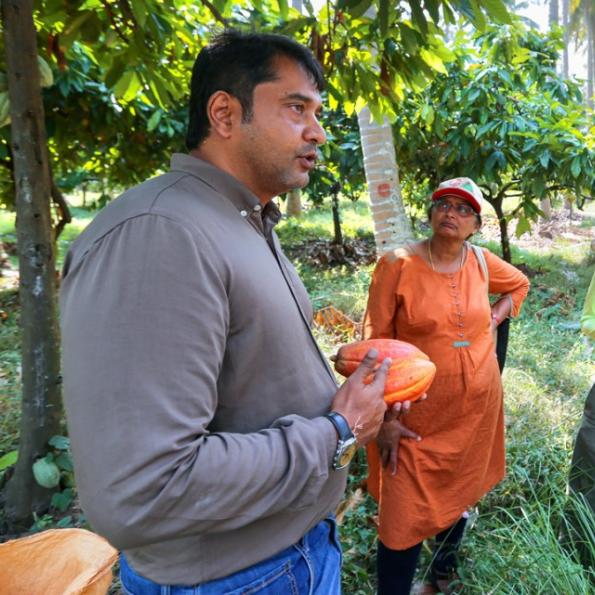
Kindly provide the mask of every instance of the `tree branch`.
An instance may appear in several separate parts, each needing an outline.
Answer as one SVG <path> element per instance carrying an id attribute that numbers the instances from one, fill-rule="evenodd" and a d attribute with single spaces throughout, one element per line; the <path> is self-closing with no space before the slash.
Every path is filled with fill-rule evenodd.
<path id="1" fill-rule="evenodd" d="M 122 13 L 134 28 L 137 26 L 137 22 L 133 12 L 129 4 L 128 0 L 118 0 L 118 4 Z"/>
<path id="2" fill-rule="evenodd" d="M 72 216 L 68 205 L 62 193 L 52 177 L 51 182 L 51 197 L 56 207 L 59 214 L 59 219 L 55 226 L 55 239 L 56 241 L 66 225 L 72 221 Z"/>
<path id="3" fill-rule="evenodd" d="M 105 10 L 109 20 L 113 28 L 119 37 L 126 43 L 128 43 L 128 39 L 124 33 L 120 28 L 117 22 L 111 6 L 107 0 L 102 0 L 102 4 Z"/>
<path id="4" fill-rule="evenodd" d="M 208 0 L 202 0 L 202 4 L 204 4 L 215 18 L 219 22 L 226 26 L 229 26 L 229 20 L 223 17 L 216 7 Z"/>

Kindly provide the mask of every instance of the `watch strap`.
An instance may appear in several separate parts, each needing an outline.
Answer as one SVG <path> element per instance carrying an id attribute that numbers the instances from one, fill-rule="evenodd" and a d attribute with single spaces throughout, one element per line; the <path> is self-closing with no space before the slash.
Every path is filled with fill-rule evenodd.
<path id="1" fill-rule="evenodd" d="M 349 439 L 355 437 L 347 421 L 344 416 L 337 412 L 331 411 L 325 415 L 333 424 L 338 434 L 341 441 L 345 441 Z"/>

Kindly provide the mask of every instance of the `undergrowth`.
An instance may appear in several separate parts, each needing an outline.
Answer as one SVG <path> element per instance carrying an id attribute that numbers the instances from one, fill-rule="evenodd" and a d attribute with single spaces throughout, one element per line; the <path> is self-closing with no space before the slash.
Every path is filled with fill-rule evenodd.
<path id="1" fill-rule="evenodd" d="M 507 477 L 477 505 L 464 541 L 461 574 L 468 593 L 582 595 L 593 591 L 594 571 L 578 563 L 576 553 L 567 538 L 570 520 L 575 518 L 591 562 L 595 561 L 594 524 L 583 504 L 567 498 L 567 479 L 574 437 L 594 371 L 593 352 L 578 332 L 580 313 L 593 268 L 587 257 L 588 243 L 574 244 L 560 240 L 549 251 L 513 248 L 513 260 L 531 273 L 532 288 L 519 319 L 513 322 L 504 380 L 507 436 Z M 341 510 L 341 535 L 344 549 L 343 590 L 346 595 L 372 595 L 375 589 L 374 567 L 376 542 L 375 505 L 362 487 L 367 468 L 364 454 L 361 450 L 352 464 L 348 488 Z M 17 447 L 19 413 L 18 406 L 19 390 L 18 306 L 16 290 L 0 292 L 0 442 L 0 457 Z M 309 292 L 315 310 L 332 304 L 357 323 L 363 315 L 372 266 L 319 268 L 298 260 L 295 264 Z M 279 236 L 285 246 L 333 236 L 329 208 L 311 209 L 300 222 L 284 221 L 279 225 Z M 342 203 L 344 234 L 348 237 L 371 237 L 371 222 L 366 203 Z M 338 345 L 353 338 L 318 328 L 314 331 L 327 357 L 335 353 Z M 60 243 L 60 257 L 86 221 L 82 211 L 79 225 L 68 230 Z M 430 547 L 423 549 L 420 577 L 429 563 Z M 498 253 L 499 245 L 479 238 L 478 242 Z M 10 226 L 4 218 L 0 231 L 10 237 Z M 52 525 L 50 516 L 44 518 L 47 525 Z"/>

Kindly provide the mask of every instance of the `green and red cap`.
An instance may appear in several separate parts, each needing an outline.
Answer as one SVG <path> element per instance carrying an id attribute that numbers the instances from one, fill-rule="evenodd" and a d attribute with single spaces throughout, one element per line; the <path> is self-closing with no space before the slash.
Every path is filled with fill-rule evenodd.
<path id="1" fill-rule="evenodd" d="M 475 211 L 480 214 L 482 209 L 483 197 L 482 193 L 478 186 L 470 178 L 464 177 L 461 177 L 443 181 L 433 193 L 431 198 L 433 202 L 445 196 L 454 196 L 466 200 Z"/>

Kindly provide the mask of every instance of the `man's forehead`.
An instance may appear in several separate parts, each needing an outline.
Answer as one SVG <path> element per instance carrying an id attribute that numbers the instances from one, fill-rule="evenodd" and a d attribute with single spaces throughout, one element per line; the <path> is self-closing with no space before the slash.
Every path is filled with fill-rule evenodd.
<path id="1" fill-rule="evenodd" d="M 283 56 L 277 56 L 273 62 L 273 68 L 275 72 L 275 79 L 268 82 L 291 85 L 296 85 L 300 86 L 294 90 L 287 89 L 286 93 L 302 93 L 310 98 L 320 100 L 321 95 L 313 75 L 307 68 L 297 61 L 289 57 Z"/>

